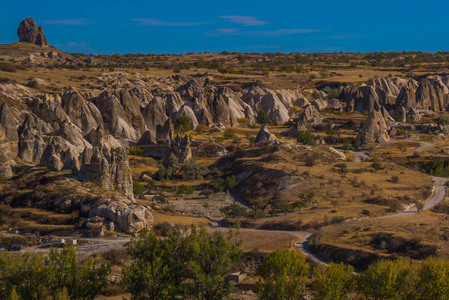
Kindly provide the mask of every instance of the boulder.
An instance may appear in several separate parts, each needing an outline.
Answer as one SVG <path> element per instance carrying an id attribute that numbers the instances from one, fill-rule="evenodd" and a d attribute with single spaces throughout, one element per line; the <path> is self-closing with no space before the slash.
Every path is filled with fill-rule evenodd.
<path id="1" fill-rule="evenodd" d="M 330 107 L 330 108 L 338 110 L 338 109 L 342 108 L 342 106 L 340 102 L 337 98 L 333 98 L 329 100 L 328 101 L 328 107 Z"/>
<path id="2" fill-rule="evenodd" d="M 347 158 L 345 154 L 343 152 L 336 149 L 332 147 L 330 147 L 328 148 L 331 153 L 335 154 L 338 158 L 338 159 L 342 160 L 346 160 Z"/>
<path id="3" fill-rule="evenodd" d="M 328 101 L 327 101 L 323 99 L 317 99 L 312 102 L 312 103 L 315 108 L 319 111 L 320 110 L 322 110 L 328 107 Z"/>
<path id="4" fill-rule="evenodd" d="M 149 209 L 143 206 L 135 204 L 130 204 L 120 201 L 115 201 L 108 203 L 100 203 L 92 207 L 89 212 L 89 218 L 104 218 L 105 223 L 112 222 L 114 223 L 114 228 L 116 229 L 130 234 L 139 232 L 143 229 L 152 229 L 153 217 Z"/>

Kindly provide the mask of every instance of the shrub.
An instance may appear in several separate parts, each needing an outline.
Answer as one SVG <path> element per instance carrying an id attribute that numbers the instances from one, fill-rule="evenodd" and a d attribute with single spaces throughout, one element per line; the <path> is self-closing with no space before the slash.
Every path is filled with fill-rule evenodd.
<path id="1" fill-rule="evenodd" d="M 310 155 L 311 156 L 307 156 L 304 160 L 305 164 L 305 166 L 309 167 L 313 167 L 316 163 L 316 158 L 317 160 L 316 156 Z"/>
<path id="2" fill-rule="evenodd" d="M 209 128 L 207 126 L 200 124 L 196 127 L 195 131 L 199 134 L 201 134 L 207 132 Z"/>
<path id="3" fill-rule="evenodd" d="M 227 129 L 223 134 L 223 138 L 226 139 L 234 139 L 236 137 L 233 131 L 229 129 Z"/>
<path id="4" fill-rule="evenodd" d="M 220 208 L 220 211 L 228 218 L 232 218 L 232 219 L 236 218 L 245 217 L 247 216 L 247 210 L 243 207 L 237 204 L 231 204 L 231 205 L 223 207 Z"/>
<path id="5" fill-rule="evenodd" d="M 315 137 L 311 132 L 307 131 L 298 131 L 298 132 L 296 136 L 297 142 L 306 145 L 311 144 Z"/>
<path id="6" fill-rule="evenodd" d="M 144 193 L 144 187 L 138 182 L 133 182 L 133 193 L 136 195 L 140 195 Z"/>
<path id="7" fill-rule="evenodd" d="M 315 99 L 319 99 L 321 97 L 320 93 L 316 90 L 312 93 L 312 98 Z"/>
<path id="8" fill-rule="evenodd" d="M 327 87 L 322 90 L 326 93 L 327 93 L 327 98 L 329 99 L 338 98 L 339 96 L 339 94 L 338 89 Z"/>
<path id="9" fill-rule="evenodd" d="M 370 215 L 370 211 L 366 209 L 363 209 L 362 212 L 363 215 L 369 216 Z"/>
<path id="10" fill-rule="evenodd" d="M 218 190 L 219 191 L 226 191 L 230 190 L 237 185 L 236 176 L 234 175 L 230 176 L 229 176 L 224 179 L 222 178 L 217 178 L 214 183 L 213 185 L 214 189 Z"/>
<path id="11" fill-rule="evenodd" d="M 438 124 L 441 125 L 449 125 L 449 114 L 444 114 L 442 115 L 441 115 L 437 121 Z"/>
<path id="12" fill-rule="evenodd" d="M 17 68 L 13 65 L 8 63 L 0 63 L 0 71 L 9 72 L 17 72 Z"/>
<path id="13" fill-rule="evenodd" d="M 207 168 L 203 168 L 197 163 L 195 159 L 191 159 L 187 160 L 180 170 L 182 175 L 183 179 L 190 180 L 194 180 L 201 179 L 204 177 L 203 176 L 207 175 L 208 170 Z"/>
<path id="14" fill-rule="evenodd" d="M 181 116 L 175 120 L 174 125 L 174 129 L 179 132 L 187 132 L 193 129 L 193 124 L 191 120 L 186 116 Z"/>
<path id="15" fill-rule="evenodd" d="M 201 196 L 205 196 L 206 198 L 213 194 L 215 192 L 212 189 L 208 188 L 207 188 L 203 190 L 198 194 Z"/>
<path id="16" fill-rule="evenodd" d="M 272 122 L 267 115 L 264 110 L 259 110 L 258 113 L 256 120 L 258 124 L 264 125 L 266 124 L 271 125 L 272 123 Z"/>
<path id="17" fill-rule="evenodd" d="M 140 147 L 136 146 L 131 146 L 130 148 L 129 146 L 128 153 L 131 155 L 138 155 L 143 153 L 143 151 Z"/>
<path id="18" fill-rule="evenodd" d="M 185 194 L 183 195 L 190 195 L 194 193 L 195 192 L 195 188 L 192 186 L 187 186 L 183 185 L 177 192 L 177 194 L 181 195 Z"/>
<path id="19" fill-rule="evenodd" d="M 33 80 L 28 81 L 26 85 L 28 87 L 33 88 L 37 88 L 39 84 L 38 85 L 38 81 L 33 79 Z"/>
<path id="20" fill-rule="evenodd" d="M 163 160 L 158 161 L 157 166 L 158 164 L 159 169 L 155 175 L 157 179 L 171 179 L 175 178 L 180 168 L 178 158 L 172 152 L 169 157 Z"/>

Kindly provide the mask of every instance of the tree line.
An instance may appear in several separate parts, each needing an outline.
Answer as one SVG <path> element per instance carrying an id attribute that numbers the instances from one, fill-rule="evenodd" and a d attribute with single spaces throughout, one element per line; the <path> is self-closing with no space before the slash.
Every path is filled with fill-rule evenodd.
<path id="1" fill-rule="evenodd" d="M 121 283 L 123 290 L 131 294 L 131 299 L 228 299 L 233 291 L 233 286 L 226 276 L 237 266 L 243 252 L 237 228 L 225 233 L 218 230 L 213 231 L 193 226 L 189 230 L 172 229 L 165 237 L 159 237 L 152 231 L 145 230 L 131 240 L 127 248 L 130 259 L 122 270 Z M 271 253 L 260 267 L 256 275 L 257 280 L 254 290 L 260 300 L 302 299 L 306 297 L 316 299 L 449 299 L 449 261 L 433 257 L 420 262 L 402 258 L 395 260 L 381 260 L 373 264 L 361 274 L 356 274 L 352 266 L 333 263 L 311 267 L 304 255 L 297 251 L 280 249 Z M 74 247 L 67 247 L 61 250 L 51 249 L 50 255 L 6 253 L 0 254 L 0 299 L 37 299 L 52 300 L 75 299 L 95 299 L 108 284 L 108 277 L 111 273 L 111 265 L 107 263 L 98 263 L 92 258 L 85 260 L 78 260 Z"/>

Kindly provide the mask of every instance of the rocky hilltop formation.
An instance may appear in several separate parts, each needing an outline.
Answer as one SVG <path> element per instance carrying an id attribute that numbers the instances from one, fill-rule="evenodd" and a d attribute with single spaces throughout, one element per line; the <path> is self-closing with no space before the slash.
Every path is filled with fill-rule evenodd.
<path id="1" fill-rule="evenodd" d="M 393 116 L 401 116 L 403 107 L 407 112 L 412 108 L 419 110 L 431 110 L 437 112 L 447 111 L 449 108 L 449 76 L 434 75 L 423 78 L 418 81 L 414 79 L 406 79 L 398 77 L 390 77 L 370 80 L 365 84 L 358 86 L 351 85 L 340 88 L 340 94 L 339 98 L 347 103 L 347 111 L 357 110 L 363 112 L 369 112 L 381 106 L 388 107 L 389 113 Z"/>
<path id="2" fill-rule="evenodd" d="M 43 27 L 37 25 L 33 18 L 28 17 L 23 21 L 21 22 L 17 32 L 18 37 L 20 42 L 24 42 L 33 44 L 44 47 L 49 45 L 48 41 L 43 31 Z"/>

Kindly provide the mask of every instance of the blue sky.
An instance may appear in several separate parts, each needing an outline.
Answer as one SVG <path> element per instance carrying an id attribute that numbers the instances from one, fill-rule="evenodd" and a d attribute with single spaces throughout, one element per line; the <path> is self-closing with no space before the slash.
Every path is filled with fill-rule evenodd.
<path id="1" fill-rule="evenodd" d="M 19 41 L 16 34 L 19 23 L 28 16 L 32 17 L 43 27 L 50 44 L 67 52 L 100 53 L 171 53 L 236 51 L 242 52 L 340 52 L 409 51 L 415 50 L 433 52 L 449 49 L 449 20 L 447 16 L 449 1 L 382 0 L 374 1 L 351 0 L 277 1 L 262 0 L 192 1 L 167 0 L 149 1 L 140 0 L 128 1 L 88 1 L 84 0 L 70 1 L 5 1 L 0 12 L 0 43 Z"/>

